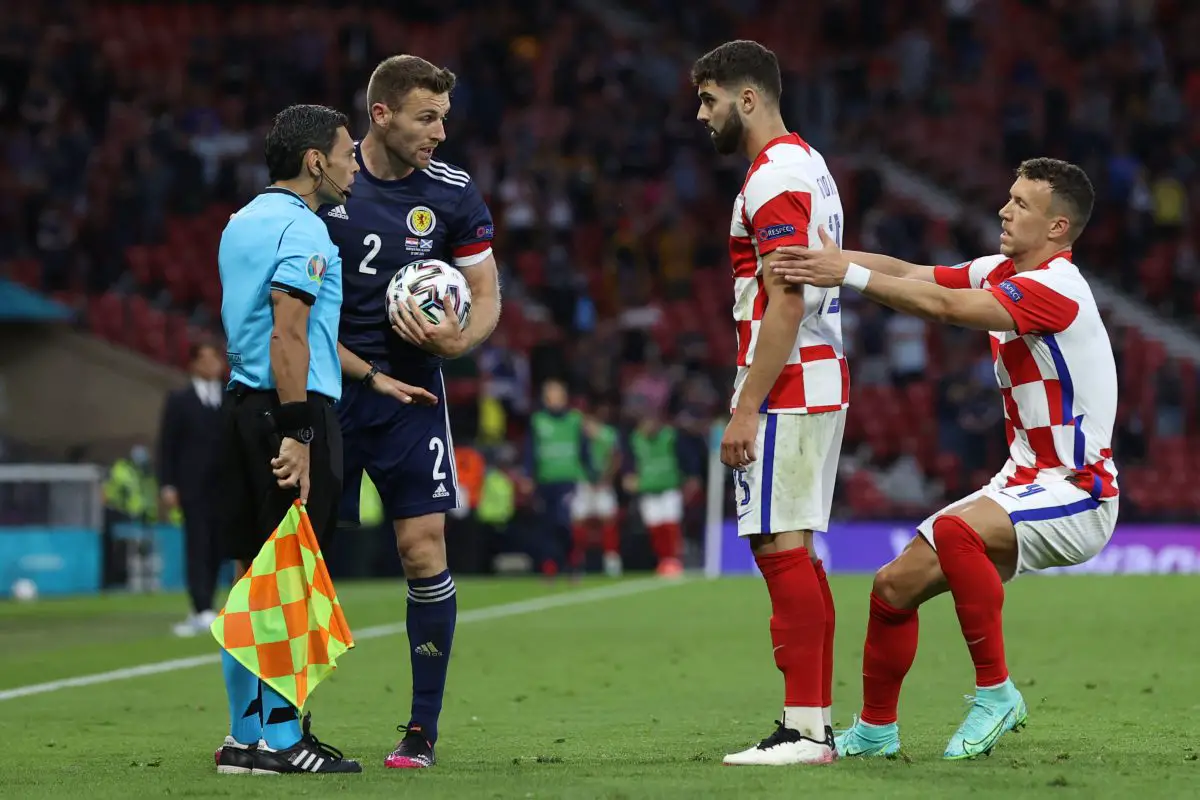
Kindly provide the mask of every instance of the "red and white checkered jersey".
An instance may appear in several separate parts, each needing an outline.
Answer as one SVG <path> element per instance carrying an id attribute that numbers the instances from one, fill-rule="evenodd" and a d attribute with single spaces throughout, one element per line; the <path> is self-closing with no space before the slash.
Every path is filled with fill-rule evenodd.
<path id="1" fill-rule="evenodd" d="M 731 408 L 736 408 L 744 381 L 753 362 L 759 330 L 768 301 L 763 272 L 763 258 L 782 245 L 821 246 L 817 225 L 824 225 L 831 236 L 840 242 L 844 216 L 837 187 L 822 156 L 794 133 L 770 141 L 754 161 L 734 205 L 729 244 L 734 280 L 734 315 L 738 342 L 737 374 Z M 839 289 L 804 286 L 804 316 L 787 363 L 760 409 L 764 413 L 818 413 L 847 408 L 849 396 L 848 370 L 842 347 Z"/>
<path id="2" fill-rule="evenodd" d="M 1010 457 L 1001 473 L 1009 486 L 1029 485 L 1042 477 L 1067 477 L 1101 502 L 1119 495 L 1111 446 L 1117 403 L 1118 383 L 1110 340 L 1089 286 L 1067 250 L 1033 270 L 1017 273 L 1011 260 L 1001 255 L 988 256 L 954 267 L 935 267 L 935 281 L 944 287 L 987 289 L 1004 305 L 1016 323 L 1016 332 L 989 332 L 996 377 L 1002 393 Z"/>

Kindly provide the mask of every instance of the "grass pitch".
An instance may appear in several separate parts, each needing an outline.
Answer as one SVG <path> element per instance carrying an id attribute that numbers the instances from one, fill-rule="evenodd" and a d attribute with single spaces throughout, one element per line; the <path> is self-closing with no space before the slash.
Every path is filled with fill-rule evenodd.
<path id="1" fill-rule="evenodd" d="M 902 759 L 869 761 L 846 760 L 820 768 L 723 768 L 720 757 L 768 735 L 779 713 L 783 686 L 770 656 L 767 594 L 756 578 L 662 584 L 651 579 L 551 587 L 528 580 L 462 580 L 459 585 L 460 614 L 438 751 L 440 765 L 426 772 L 384 770 L 382 763 L 408 714 L 406 636 L 374 628 L 399 622 L 405 607 L 402 585 L 350 582 L 338 587 L 352 630 L 370 632 L 310 701 L 317 735 L 365 762 L 362 776 L 263 778 L 215 775 L 212 753 L 227 729 L 227 709 L 217 663 L 0 700 L 0 796 L 21 798 L 232 797 L 320 796 L 351 791 L 356 797 L 487 798 L 653 798 L 829 796 L 887 798 L 1200 796 L 1200 744 L 1195 736 L 1200 670 L 1200 585 L 1192 576 L 1112 577 L 1028 577 L 1009 587 L 1005 614 L 1010 667 L 1031 708 L 1027 730 L 1004 736 L 990 757 L 966 763 L 943 763 L 941 749 L 965 713 L 973 672 L 948 598 L 938 598 L 921 611 L 921 649 L 901 701 Z M 175 640 L 168 632 L 185 607 L 181 596 L 116 596 L 0 605 L 0 691 L 217 651 L 211 639 Z M 835 723 L 844 726 L 858 709 L 869 578 L 834 577 L 838 617 Z"/>

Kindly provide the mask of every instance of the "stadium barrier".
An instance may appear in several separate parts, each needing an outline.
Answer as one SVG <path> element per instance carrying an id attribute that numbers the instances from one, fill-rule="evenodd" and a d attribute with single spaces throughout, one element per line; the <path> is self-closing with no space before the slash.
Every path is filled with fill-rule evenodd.
<path id="1" fill-rule="evenodd" d="M 1119 526 L 1106 548 L 1094 558 L 1084 564 L 1047 570 L 1039 574 L 1200 574 L 1200 525 L 1128 524 Z M 815 534 L 815 547 L 828 573 L 872 573 L 898 555 L 912 538 L 919 520 L 884 522 L 833 522 L 829 534 Z M 711 527 L 705 549 L 705 573 L 711 577 L 758 574 L 747 543 L 738 540 L 736 519 L 728 519 L 718 528 L 714 538 Z"/>

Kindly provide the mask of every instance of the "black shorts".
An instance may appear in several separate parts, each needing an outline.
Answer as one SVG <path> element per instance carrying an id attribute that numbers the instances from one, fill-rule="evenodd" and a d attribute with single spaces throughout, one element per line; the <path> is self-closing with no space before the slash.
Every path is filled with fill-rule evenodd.
<path id="1" fill-rule="evenodd" d="M 277 392 L 238 389 L 233 391 L 223 410 L 220 465 L 221 493 L 210 501 L 217 503 L 226 557 L 248 562 L 256 556 L 297 497 L 297 488 L 280 488 L 270 463 L 279 453 L 280 439 L 270 412 L 279 406 Z M 343 479 L 343 455 L 342 440 L 332 399 L 310 392 L 308 397 L 314 434 L 310 447 L 310 490 L 306 507 L 319 543 L 324 546 L 335 529 Z"/>

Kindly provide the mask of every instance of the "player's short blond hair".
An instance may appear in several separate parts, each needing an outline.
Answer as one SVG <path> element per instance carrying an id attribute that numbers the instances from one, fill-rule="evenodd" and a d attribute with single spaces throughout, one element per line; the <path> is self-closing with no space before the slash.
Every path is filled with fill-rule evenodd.
<path id="1" fill-rule="evenodd" d="M 439 67 L 418 56 L 403 54 L 390 57 L 381 62 L 374 70 L 368 84 L 367 95 L 368 110 L 378 102 L 393 110 L 400 107 L 408 93 L 415 89 L 424 89 L 435 94 L 449 94 L 456 84 L 456 75 L 449 70 Z"/>

